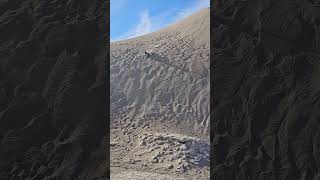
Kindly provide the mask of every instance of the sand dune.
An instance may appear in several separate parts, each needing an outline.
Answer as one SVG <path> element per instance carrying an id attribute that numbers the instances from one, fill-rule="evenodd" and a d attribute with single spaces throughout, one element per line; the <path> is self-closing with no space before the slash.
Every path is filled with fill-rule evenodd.
<path id="1" fill-rule="evenodd" d="M 210 152 L 208 143 L 209 135 L 209 47 L 210 40 L 209 35 L 209 9 L 204 9 L 162 30 L 135 38 L 111 43 L 110 51 L 111 61 L 110 71 L 111 85 L 111 141 L 113 142 L 111 152 L 111 166 L 115 173 L 118 165 L 129 171 L 140 171 L 153 173 L 174 174 L 178 177 L 182 177 L 179 173 L 200 179 L 208 179 L 209 154 L 200 154 L 193 144 L 203 144 L 202 152 Z M 193 157 L 198 158 L 193 154 L 199 154 L 199 159 L 189 158 L 191 152 Z M 150 56 L 145 56 L 145 51 L 150 52 Z M 187 139 L 188 143 L 182 141 Z M 142 141 L 145 145 L 140 144 Z"/>

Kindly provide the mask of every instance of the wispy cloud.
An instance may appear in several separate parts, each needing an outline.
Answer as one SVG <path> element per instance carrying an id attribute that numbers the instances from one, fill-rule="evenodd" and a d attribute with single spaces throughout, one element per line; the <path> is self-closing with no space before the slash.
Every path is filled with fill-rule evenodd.
<path id="1" fill-rule="evenodd" d="M 151 32 L 152 28 L 152 25 L 148 10 L 146 10 L 142 12 L 140 16 L 139 22 L 133 30 L 132 35 L 130 34 L 131 37 L 134 37 L 143 35 Z"/>
<path id="2" fill-rule="evenodd" d="M 148 9 L 145 9 L 140 15 L 139 21 L 138 22 L 136 26 L 135 24 L 135 27 L 122 35 L 116 39 L 111 41 L 114 41 L 131 38 L 139 36 L 150 33 L 151 32 L 153 27 L 151 18 L 150 17 Z"/>
<path id="3" fill-rule="evenodd" d="M 115 41 L 132 38 L 139 36 L 141 36 L 160 29 L 164 27 L 188 16 L 198 11 L 199 10 L 210 6 L 210 0 L 195 0 L 195 2 L 191 4 L 187 7 L 180 9 L 170 9 L 155 16 L 150 16 L 149 11 L 150 10 L 146 9 L 140 14 L 140 17 L 138 23 L 131 29 L 122 35 L 115 39 L 111 39 L 111 41 Z"/>

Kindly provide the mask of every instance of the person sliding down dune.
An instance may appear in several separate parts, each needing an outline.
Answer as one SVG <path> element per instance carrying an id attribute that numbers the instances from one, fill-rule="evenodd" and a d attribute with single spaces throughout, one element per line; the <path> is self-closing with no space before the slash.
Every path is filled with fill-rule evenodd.
<path id="1" fill-rule="evenodd" d="M 152 50 L 146 50 L 145 53 L 146 56 L 148 57 L 154 54 L 154 51 Z"/>

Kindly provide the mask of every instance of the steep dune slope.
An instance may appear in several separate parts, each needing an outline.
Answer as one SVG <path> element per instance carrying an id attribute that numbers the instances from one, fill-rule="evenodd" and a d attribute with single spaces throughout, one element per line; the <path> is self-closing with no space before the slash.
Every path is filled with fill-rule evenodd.
<path id="1" fill-rule="evenodd" d="M 142 139 L 144 135 L 152 133 L 150 140 L 157 144 L 159 137 L 171 141 L 179 141 L 180 136 L 190 140 L 189 136 L 198 138 L 192 142 L 204 141 L 208 140 L 209 136 L 209 44 L 209 9 L 204 9 L 163 30 L 139 37 L 127 40 L 115 42 L 111 43 L 110 51 L 111 61 L 110 73 L 111 79 L 111 139 L 115 144 L 112 156 L 112 164 L 121 163 L 127 164 L 123 158 L 117 160 L 121 153 L 121 147 L 128 138 L 129 147 L 140 147 L 138 141 Z M 164 163 L 154 163 L 146 166 L 148 168 L 160 170 L 159 164 L 166 164 Z M 143 163 L 147 162 L 146 158 L 148 152 L 141 157 Z M 151 51 L 150 57 L 145 55 L 144 51 Z M 154 132 L 160 133 L 162 135 L 154 134 Z M 163 133 L 167 133 L 168 137 Z M 204 147 L 208 150 L 208 146 Z"/>

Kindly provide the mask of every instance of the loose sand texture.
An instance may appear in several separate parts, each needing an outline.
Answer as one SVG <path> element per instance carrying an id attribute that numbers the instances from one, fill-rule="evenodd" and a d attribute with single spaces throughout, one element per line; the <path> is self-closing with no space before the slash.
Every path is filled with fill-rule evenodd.
<path id="1" fill-rule="evenodd" d="M 209 65 L 210 24 L 209 9 L 204 9 L 162 30 L 135 38 L 111 43 L 110 48 L 111 61 L 110 66 L 111 92 L 111 179 L 209 179 L 209 90 L 210 80 Z M 150 55 L 145 54 L 146 50 Z"/>

